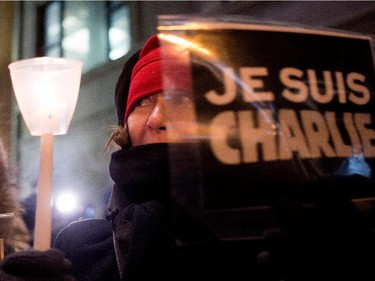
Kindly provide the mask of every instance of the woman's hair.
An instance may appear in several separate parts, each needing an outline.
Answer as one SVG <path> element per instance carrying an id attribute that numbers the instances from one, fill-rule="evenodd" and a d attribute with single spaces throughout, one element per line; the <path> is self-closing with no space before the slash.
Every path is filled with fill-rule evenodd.
<path id="1" fill-rule="evenodd" d="M 107 142 L 106 147 L 107 148 L 112 144 L 114 144 L 122 149 L 131 147 L 132 146 L 128 129 L 127 123 L 123 124 L 125 125 L 120 125 L 115 128 L 111 134 Z"/>

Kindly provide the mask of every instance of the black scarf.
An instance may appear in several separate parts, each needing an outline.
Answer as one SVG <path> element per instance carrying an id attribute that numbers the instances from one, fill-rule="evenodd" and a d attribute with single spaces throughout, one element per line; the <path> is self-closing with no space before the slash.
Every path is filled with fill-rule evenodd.
<path id="1" fill-rule="evenodd" d="M 109 169 L 111 177 L 115 183 L 113 188 L 109 206 L 109 211 L 121 210 L 130 204 L 139 204 L 154 200 L 158 201 L 164 204 L 168 204 L 170 175 L 168 161 L 168 144 L 161 143 L 159 144 L 152 144 L 132 147 L 128 149 L 124 149 L 114 152 L 112 155 Z"/>

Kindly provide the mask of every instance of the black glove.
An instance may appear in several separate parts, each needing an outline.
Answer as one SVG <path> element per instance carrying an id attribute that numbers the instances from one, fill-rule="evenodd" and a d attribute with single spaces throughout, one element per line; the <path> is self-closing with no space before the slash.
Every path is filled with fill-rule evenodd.
<path id="1" fill-rule="evenodd" d="M 375 280 L 373 265 L 375 261 L 374 250 L 374 235 L 369 224 L 364 215 L 343 191 L 343 187 L 353 180 L 352 184 L 357 187 L 361 182 L 353 178 L 326 178 L 314 182 L 305 187 L 305 191 L 302 196 L 294 197 L 290 196 L 280 199 L 274 207 L 276 214 L 280 220 L 280 225 L 264 232 L 263 238 L 265 245 L 264 251 L 259 254 L 258 261 L 275 280 L 332 280 L 354 280 L 358 281 L 369 280 Z"/>
<path id="2" fill-rule="evenodd" d="M 34 250 L 15 252 L 6 256 L 0 263 L 0 281 L 71 281 L 75 281 L 74 277 L 70 275 L 71 265 L 70 261 L 64 258 L 63 254 L 59 251 L 55 249 L 51 249 L 46 251 L 38 251 Z"/>
<path id="3" fill-rule="evenodd" d="M 163 280 L 168 280 L 166 275 L 173 267 L 171 258 L 173 254 L 174 244 L 174 240 L 171 232 L 171 228 L 166 209 L 158 201 L 151 201 L 141 204 L 132 204 L 117 214 L 113 222 L 116 252 L 119 266 L 122 273 L 122 280 L 148 280 L 149 278 L 156 279 L 163 276 Z"/>

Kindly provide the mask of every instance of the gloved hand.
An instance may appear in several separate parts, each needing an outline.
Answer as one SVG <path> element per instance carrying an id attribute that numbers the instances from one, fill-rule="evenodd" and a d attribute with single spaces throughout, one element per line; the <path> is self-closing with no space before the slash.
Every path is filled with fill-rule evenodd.
<path id="1" fill-rule="evenodd" d="M 71 262 L 64 258 L 63 254 L 59 251 L 55 249 L 51 249 L 46 251 L 38 251 L 34 250 L 15 252 L 8 255 L 0 262 L 0 281 L 71 281 L 75 281 L 75 278 L 70 274 Z"/>
<path id="2" fill-rule="evenodd" d="M 326 178 L 314 182 L 306 186 L 305 193 L 300 197 L 284 197 L 275 204 L 274 209 L 280 221 L 280 225 L 269 229 L 264 232 L 263 239 L 265 246 L 264 251 L 258 255 L 258 261 L 266 270 L 270 276 L 270 280 L 330 280 L 354 280 L 358 281 L 369 280 L 375 280 L 375 271 L 373 267 L 375 260 L 374 251 L 375 237 L 364 215 L 343 191 L 343 187 L 351 182 L 357 187 L 362 183 L 354 178 Z"/>
<path id="3" fill-rule="evenodd" d="M 166 209 L 157 201 L 150 201 L 142 204 L 132 204 L 117 214 L 113 222 L 115 245 L 118 262 L 123 280 L 140 280 L 157 279 L 161 277 L 166 281 L 167 275 L 173 268 L 171 257 L 173 254 L 173 249 L 174 241 L 171 230 Z"/>

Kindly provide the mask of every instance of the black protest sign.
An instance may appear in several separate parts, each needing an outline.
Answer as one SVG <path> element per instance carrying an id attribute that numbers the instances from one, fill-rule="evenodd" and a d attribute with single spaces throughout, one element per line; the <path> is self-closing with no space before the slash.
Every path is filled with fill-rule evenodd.
<path id="1" fill-rule="evenodd" d="M 323 177 L 334 176 L 346 177 L 358 176 L 370 182 L 364 186 L 348 186 L 346 192 L 353 199 L 374 197 L 375 191 L 368 188 L 373 182 L 373 170 L 375 166 L 375 77 L 371 38 L 366 36 L 318 29 L 297 28 L 266 25 L 243 25 L 239 28 L 232 24 L 210 28 L 187 28 L 181 37 L 191 44 L 190 53 L 196 121 L 204 134 L 199 133 L 199 145 L 195 153 L 194 169 L 199 171 L 199 180 L 195 181 L 197 187 L 187 191 L 175 186 L 172 193 L 177 203 L 190 210 L 221 237 L 248 235 L 252 230 L 242 228 L 245 222 L 251 224 L 255 216 L 263 216 L 254 210 L 267 209 L 277 197 L 292 193 L 298 194 L 307 183 Z M 173 174 L 183 174 L 184 165 L 179 164 L 180 171 Z M 185 173 L 191 168 L 185 166 Z"/>

